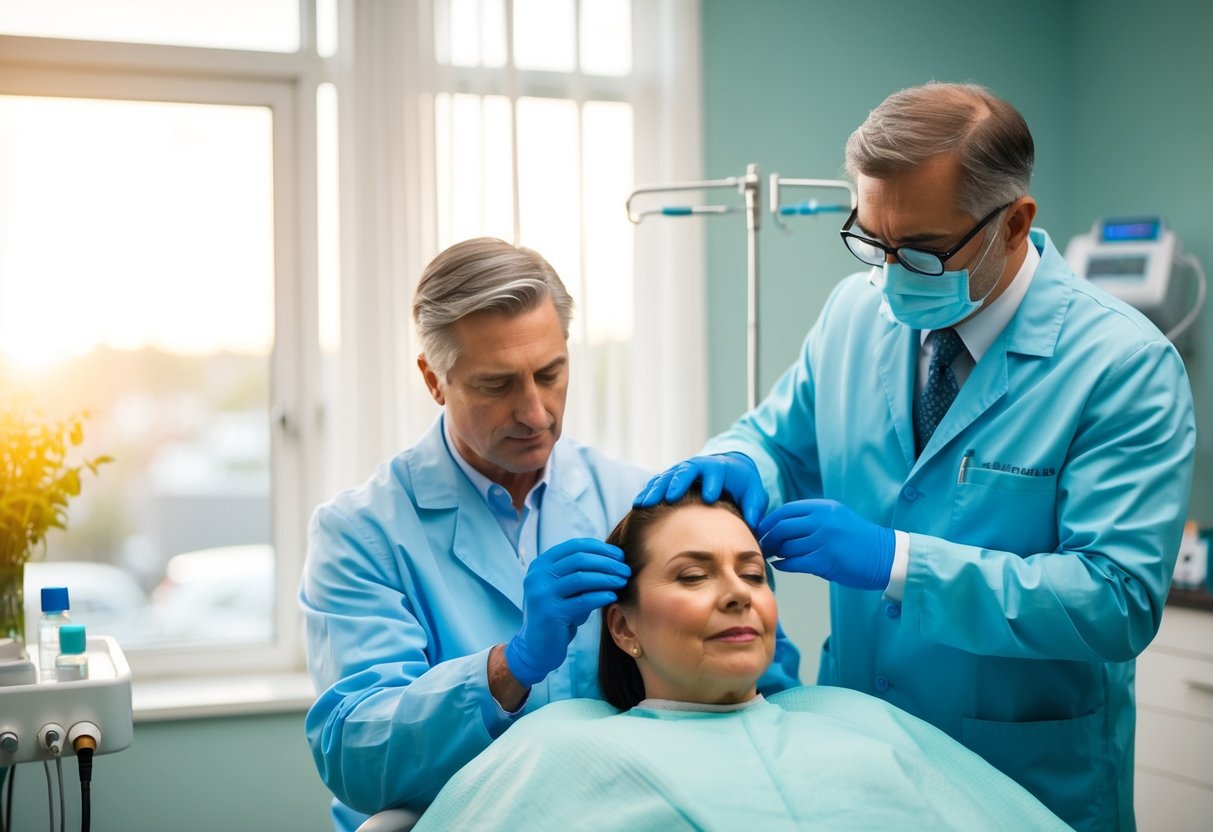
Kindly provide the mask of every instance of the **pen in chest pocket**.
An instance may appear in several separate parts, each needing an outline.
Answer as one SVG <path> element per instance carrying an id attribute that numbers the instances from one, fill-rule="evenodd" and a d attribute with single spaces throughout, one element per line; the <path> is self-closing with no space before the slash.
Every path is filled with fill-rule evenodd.
<path id="1" fill-rule="evenodd" d="M 965 483 L 966 470 L 969 462 L 974 453 L 973 448 L 966 451 L 961 460 L 958 471 L 957 484 L 961 484 Z"/>

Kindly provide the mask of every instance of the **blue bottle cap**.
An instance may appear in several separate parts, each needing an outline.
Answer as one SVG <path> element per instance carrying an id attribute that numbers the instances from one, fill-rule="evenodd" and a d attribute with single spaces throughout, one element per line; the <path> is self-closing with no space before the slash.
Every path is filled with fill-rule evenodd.
<path id="1" fill-rule="evenodd" d="M 53 586 L 41 588 L 41 605 L 42 611 L 46 613 L 55 612 L 61 612 L 70 609 L 68 592 L 68 588 L 61 586 Z"/>
<path id="2" fill-rule="evenodd" d="M 83 654 L 86 650 L 86 633 L 84 625 L 76 624 L 64 625 L 59 628 L 60 654 Z"/>

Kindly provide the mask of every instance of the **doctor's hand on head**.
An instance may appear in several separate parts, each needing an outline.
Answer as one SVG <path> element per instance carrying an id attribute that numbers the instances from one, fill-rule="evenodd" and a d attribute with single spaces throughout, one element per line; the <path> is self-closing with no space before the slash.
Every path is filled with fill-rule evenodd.
<path id="1" fill-rule="evenodd" d="M 747 456 L 741 453 L 732 452 L 693 457 L 670 468 L 650 480 L 634 501 L 634 507 L 648 508 L 663 502 L 674 502 L 682 498 L 696 482 L 700 482 L 700 491 L 704 502 L 709 505 L 716 502 L 723 493 L 727 493 L 740 509 L 744 520 L 753 530 L 766 512 L 769 499 L 755 463 Z"/>
<path id="2" fill-rule="evenodd" d="M 756 529 L 763 553 L 777 570 L 813 574 L 848 587 L 864 590 L 884 590 L 889 582 L 895 551 L 895 535 L 893 530 L 868 522 L 836 500 L 809 499 L 786 503 L 766 517 Z"/>
<path id="3" fill-rule="evenodd" d="M 578 627 L 585 623 L 592 611 L 616 602 L 617 591 L 625 587 L 631 569 L 624 563 L 622 549 L 594 538 L 573 538 L 548 549 L 530 563 L 523 585 L 523 626 L 505 647 L 505 659 L 511 673 L 522 685 L 529 688 L 541 681 L 562 664 Z"/>

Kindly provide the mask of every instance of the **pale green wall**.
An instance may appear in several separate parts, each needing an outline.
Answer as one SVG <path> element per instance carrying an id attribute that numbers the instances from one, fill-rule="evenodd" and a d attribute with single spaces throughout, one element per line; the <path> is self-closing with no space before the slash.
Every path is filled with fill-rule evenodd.
<path id="1" fill-rule="evenodd" d="M 1154 213 L 1163 216 L 1186 248 L 1203 262 L 1205 271 L 1213 278 L 1213 53 L 1213 4 L 1199 0 L 1155 0 L 1149 3 L 1123 0 L 1078 0 L 1076 17 L 1083 22 L 1075 37 L 1074 160 L 1074 221 L 1077 229 L 1087 228 L 1097 217 Z M 1196 402 L 1198 449 L 1190 515 L 1204 526 L 1213 526 L 1213 315 L 1211 300 L 1198 321 L 1200 343 L 1185 358 Z"/>
<path id="2" fill-rule="evenodd" d="M 92 831 L 103 832 L 332 832 L 328 811 L 330 799 L 316 772 L 303 734 L 303 712 L 286 714 L 144 723 L 136 723 L 134 744 L 117 753 L 95 757 L 91 791 Z M 28 832 L 48 829 L 47 786 L 41 765 L 19 765 L 14 798 L 13 829 Z M 80 829 L 78 773 L 74 757 L 64 763 L 64 777 L 67 785 L 67 830 Z"/>
<path id="3" fill-rule="evenodd" d="M 1038 158 L 1032 192 L 1041 205 L 1036 224 L 1048 230 L 1059 248 L 1100 216 L 1155 212 L 1164 215 L 1189 250 L 1213 267 L 1213 59 L 1207 46 L 1213 36 L 1213 4 L 1191 0 L 1032 0 L 1012 4 L 967 0 L 841 2 L 837 0 L 703 0 L 705 163 L 707 177 L 739 176 L 750 161 L 787 176 L 825 178 L 841 176 L 844 139 L 889 92 L 930 79 L 981 82 L 1020 108 L 1034 133 Z M 761 249 L 762 394 L 792 361 L 832 286 L 857 265 L 838 243 L 836 215 L 796 220 L 794 233 L 784 236 L 764 218 Z M 713 218 L 708 243 L 710 425 L 714 432 L 728 426 L 743 410 L 746 391 L 745 334 L 745 231 L 739 217 Z M 802 679 L 815 679 L 818 646 L 828 631 L 825 583 L 800 576 L 785 576 L 778 587 L 785 626 L 804 653 Z M 1208 424 L 1213 405 L 1212 337 L 1186 359 L 1197 399 L 1198 425 Z M 1213 525 L 1212 430 L 1201 435 L 1191 516 Z M 1206 307 L 1201 329 L 1208 331 L 1213 311 Z"/>

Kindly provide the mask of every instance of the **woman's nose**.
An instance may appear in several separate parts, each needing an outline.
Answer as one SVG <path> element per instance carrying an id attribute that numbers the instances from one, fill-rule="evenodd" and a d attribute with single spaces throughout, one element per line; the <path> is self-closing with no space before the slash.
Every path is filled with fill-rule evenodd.
<path id="1" fill-rule="evenodd" d="M 720 599 L 722 607 L 726 609 L 750 607 L 753 588 L 744 580 L 739 576 L 730 576 L 725 578 L 726 583 L 722 590 Z"/>

